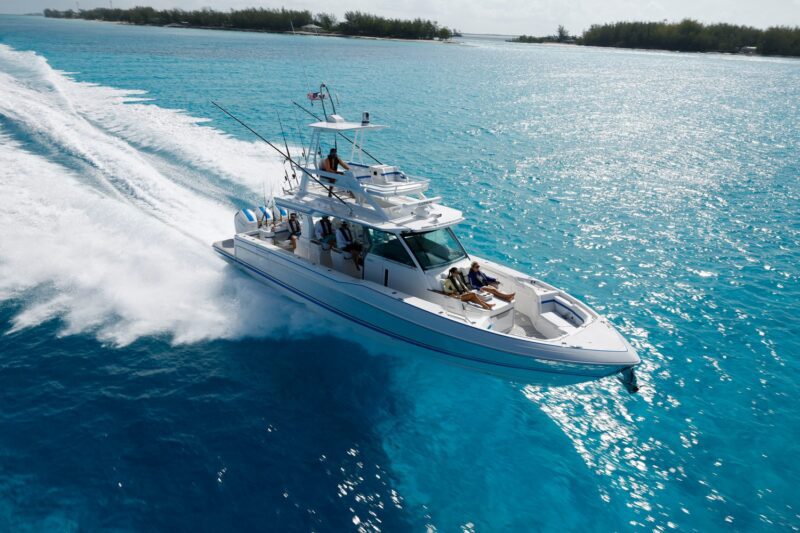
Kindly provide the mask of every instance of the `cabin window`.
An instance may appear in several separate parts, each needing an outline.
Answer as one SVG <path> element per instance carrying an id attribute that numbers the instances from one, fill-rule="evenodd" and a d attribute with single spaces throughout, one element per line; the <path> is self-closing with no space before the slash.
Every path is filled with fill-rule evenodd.
<path id="1" fill-rule="evenodd" d="M 370 243 L 369 254 L 379 256 L 408 266 L 415 267 L 413 260 L 408 254 L 399 238 L 396 235 L 371 228 L 367 228 Z"/>
<path id="2" fill-rule="evenodd" d="M 450 227 L 428 232 L 403 234 L 403 238 L 421 266 L 426 270 L 446 265 L 458 261 L 467 257 L 466 253 Z"/>

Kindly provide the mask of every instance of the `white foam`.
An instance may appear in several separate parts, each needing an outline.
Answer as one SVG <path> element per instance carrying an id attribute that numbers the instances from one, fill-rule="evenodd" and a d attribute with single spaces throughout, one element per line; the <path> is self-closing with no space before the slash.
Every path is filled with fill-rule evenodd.
<path id="1" fill-rule="evenodd" d="M 274 187 L 282 175 L 281 164 L 256 144 L 236 140 L 183 113 L 150 105 L 125 103 L 139 94 L 74 81 L 51 68 L 41 56 L 0 45 L 0 114 L 6 125 L 0 134 L 0 300 L 15 299 L 23 304 L 13 321 L 14 330 L 33 326 L 59 316 L 64 322 L 63 334 L 93 331 L 104 341 L 124 345 L 146 335 L 164 335 L 179 343 L 218 338 L 230 338 L 303 328 L 301 307 L 270 295 L 264 286 L 234 272 L 212 252 L 209 243 L 231 235 L 233 207 L 218 193 L 228 185 L 260 198 L 265 173 L 277 177 L 267 185 Z"/>

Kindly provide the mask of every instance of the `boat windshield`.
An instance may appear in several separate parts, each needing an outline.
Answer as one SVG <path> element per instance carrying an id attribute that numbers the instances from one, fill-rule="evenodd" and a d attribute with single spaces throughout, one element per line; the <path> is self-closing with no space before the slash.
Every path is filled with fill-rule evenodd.
<path id="1" fill-rule="evenodd" d="M 466 253 L 450 227 L 432 231 L 419 233 L 406 233 L 402 235 L 405 242 L 416 258 L 421 267 L 425 270 L 443 266 L 465 258 Z"/>

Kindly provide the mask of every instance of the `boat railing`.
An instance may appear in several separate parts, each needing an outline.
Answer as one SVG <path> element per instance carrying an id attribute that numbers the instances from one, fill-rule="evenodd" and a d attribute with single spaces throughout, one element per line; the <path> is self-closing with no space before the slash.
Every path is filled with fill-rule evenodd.
<path id="1" fill-rule="evenodd" d="M 429 180 L 420 179 L 415 181 L 409 180 L 378 184 L 369 183 L 364 180 L 362 182 L 362 187 L 368 192 L 374 195 L 385 197 L 405 195 L 423 192 L 428 189 Z"/>
<path id="2" fill-rule="evenodd" d="M 341 174 L 314 168 L 304 169 L 310 174 L 317 177 L 325 186 L 328 182 L 335 187 L 350 190 L 361 190 L 371 195 L 385 198 L 423 193 L 429 187 L 430 179 L 412 176 L 397 172 L 386 175 L 374 176 L 370 174 L 363 176 L 363 167 L 355 167 Z"/>
<path id="3" fill-rule="evenodd" d="M 393 220 L 399 222 L 407 218 L 411 219 L 418 218 L 424 218 L 428 216 L 427 206 L 434 204 L 441 201 L 443 197 L 437 196 L 438 197 L 423 198 L 418 200 L 408 201 L 401 204 L 388 207 L 383 207 L 384 212 Z"/>

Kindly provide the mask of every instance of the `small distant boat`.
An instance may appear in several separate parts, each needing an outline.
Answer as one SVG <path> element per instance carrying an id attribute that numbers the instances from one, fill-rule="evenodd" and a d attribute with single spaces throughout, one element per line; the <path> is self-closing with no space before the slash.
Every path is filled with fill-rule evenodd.
<path id="1" fill-rule="evenodd" d="M 397 166 L 365 162 L 364 138 L 386 127 L 370 123 L 366 112 L 361 122 L 351 122 L 333 113 L 309 125 L 312 143 L 303 161 L 295 163 L 302 176 L 270 205 L 240 210 L 235 216 L 236 236 L 213 244 L 214 249 L 227 260 L 257 278 L 295 298 L 390 337 L 465 366 L 519 382 L 554 384 L 577 383 L 619 373 L 630 391 L 638 390 L 633 368 L 641 362 L 636 352 L 608 320 L 568 293 L 527 274 L 467 252 L 454 231 L 464 219 L 460 211 L 443 205 L 440 197 L 426 196 L 430 180 L 408 175 Z M 481 291 L 475 291 L 492 309 L 444 293 L 444 281 L 453 266 L 466 275 L 474 261 L 479 263 L 481 271 L 498 281 L 500 290 L 516 295 L 510 302 Z M 350 252 L 319 240 L 314 233 L 323 216 L 333 231 L 346 221 L 353 240 L 363 248 L 362 262 L 353 261 Z M 322 154 L 345 138 L 345 134 L 353 135 L 344 173 L 324 171 Z M 300 229 L 295 248 L 289 233 Z M 291 228 L 288 217 L 294 214 Z"/>

